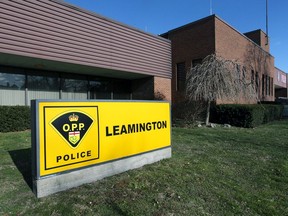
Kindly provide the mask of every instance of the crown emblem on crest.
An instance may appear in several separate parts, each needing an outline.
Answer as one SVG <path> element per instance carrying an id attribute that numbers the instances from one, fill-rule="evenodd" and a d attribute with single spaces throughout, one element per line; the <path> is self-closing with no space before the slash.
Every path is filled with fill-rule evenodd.
<path id="1" fill-rule="evenodd" d="M 76 115 L 74 113 L 68 117 L 70 122 L 73 122 L 78 121 L 79 117 L 80 116 Z"/>

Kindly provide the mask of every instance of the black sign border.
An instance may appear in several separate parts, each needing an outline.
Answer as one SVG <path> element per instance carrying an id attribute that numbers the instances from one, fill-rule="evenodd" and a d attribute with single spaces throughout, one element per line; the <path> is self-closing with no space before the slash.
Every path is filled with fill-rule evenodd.
<path id="1" fill-rule="evenodd" d="M 44 166 L 45 170 L 50 170 L 73 165 L 90 161 L 94 160 L 98 160 L 100 157 L 100 142 L 99 123 L 99 110 L 98 106 L 44 106 L 43 109 L 43 117 L 44 135 Z M 46 119 L 45 112 L 46 114 L 46 109 L 51 108 L 83 108 L 85 107 L 91 107 L 96 108 L 97 126 L 98 132 L 97 130 L 98 136 L 98 147 L 97 145 L 98 150 L 98 154 L 96 158 L 92 158 L 88 160 L 81 161 L 67 164 L 59 166 L 51 167 L 47 168 L 46 155 Z M 77 169 L 81 169 L 91 165 L 87 165 L 87 166 L 80 167 L 78 168 L 74 168 L 68 169 L 64 171 L 60 171 L 53 174 L 59 173 L 66 172 L 70 170 Z M 44 175 L 43 175 L 41 176 L 46 176 Z"/>

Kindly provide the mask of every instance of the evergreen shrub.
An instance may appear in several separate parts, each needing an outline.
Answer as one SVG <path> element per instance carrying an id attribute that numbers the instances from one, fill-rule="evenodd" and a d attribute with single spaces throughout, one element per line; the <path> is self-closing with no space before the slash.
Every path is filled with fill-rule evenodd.
<path id="1" fill-rule="evenodd" d="M 240 105 L 231 104 L 227 105 L 218 105 L 214 106 L 211 110 L 211 122 L 223 124 L 228 124 L 239 127 L 252 128 L 271 121 L 280 119 L 282 115 L 283 107 L 282 105 L 269 105 L 265 104 L 265 105 L 261 104 L 253 105 Z"/>
<path id="2" fill-rule="evenodd" d="M 30 107 L 24 106 L 0 106 L 0 132 L 4 132 L 23 131 L 29 129 L 30 129 L 31 115 Z"/>

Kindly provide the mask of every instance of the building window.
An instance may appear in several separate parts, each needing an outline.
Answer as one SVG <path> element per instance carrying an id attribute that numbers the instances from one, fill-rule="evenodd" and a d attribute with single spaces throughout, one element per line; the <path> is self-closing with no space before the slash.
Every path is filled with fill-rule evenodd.
<path id="1" fill-rule="evenodd" d="M 274 82 L 273 77 L 271 77 L 270 82 L 270 88 L 271 96 L 275 95 L 274 94 Z"/>
<path id="2" fill-rule="evenodd" d="M 265 92 L 266 96 L 269 95 L 269 79 L 268 75 L 265 75 L 265 89 L 266 91 Z"/>
<path id="3" fill-rule="evenodd" d="M 277 81 L 280 82 L 281 82 L 281 74 L 278 70 L 277 75 Z"/>
<path id="4" fill-rule="evenodd" d="M 259 81 L 260 83 L 259 78 L 259 74 L 260 73 L 256 72 L 255 78 L 255 82 L 256 86 L 255 84 L 256 92 L 259 93 Z"/>
<path id="5" fill-rule="evenodd" d="M 185 68 L 185 63 L 183 62 L 181 63 L 177 63 L 176 68 L 177 71 L 176 76 L 177 76 L 176 78 L 177 82 L 176 85 L 176 89 L 177 91 L 181 91 L 185 90 L 186 73 Z"/>
<path id="6" fill-rule="evenodd" d="M 107 80 L 102 80 L 101 79 L 97 80 L 89 81 L 89 87 L 90 95 L 90 99 L 112 99 L 112 82 Z"/>
<path id="7" fill-rule="evenodd" d="M 59 99 L 59 91 L 60 79 L 57 74 L 49 74 L 48 72 L 41 74 L 41 72 L 40 72 L 36 74 L 38 75 L 32 74 L 27 75 L 27 79 L 28 97 L 28 101 L 32 100 L 33 99 Z"/>
<path id="8" fill-rule="evenodd" d="M 84 80 L 69 78 L 62 78 L 62 82 L 61 80 L 62 86 L 62 90 L 65 92 L 72 92 L 77 93 L 75 92 L 82 93 L 87 93 L 87 82 L 88 81 Z"/>
<path id="9" fill-rule="evenodd" d="M 5 73 L 0 73 L 0 89 L 19 90 L 24 90 L 25 88 L 25 75 L 23 74 Z"/>
<path id="10" fill-rule="evenodd" d="M 86 79 L 86 77 L 64 74 L 63 75 L 61 79 L 61 91 L 62 89 L 61 95 L 61 99 L 87 99 L 88 87 L 88 82 Z"/>
<path id="11" fill-rule="evenodd" d="M 58 76 L 46 76 L 49 74 L 41 75 L 28 75 L 27 78 L 27 86 L 29 90 L 48 91 L 59 91 L 59 88 L 60 80 Z"/>
<path id="12" fill-rule="evenodd" d="M 244 65 L 242 68 L 242 79 L 245 80 L 246 80 L 246 72 L 247 74 L 246 68 Z M 236 67 L 238 72 L 239 71 L 240 73 L 241 69 L 240 71 L 240 67 L 237 63 Z M 249 80 L 249 77 L 248 78 Z"/>
<path id="13" fill-rule="evenodd" d="M 94 80 L 89 82 L 90 99 L 122 99 L 127 100 L 131 99 L 131 81 L 127 80 L 116 80 L 118 79 L 112 80 L 108 80 L 100 79 L 98 80 Z"/>
<path id="14" fill-rule="evenodd" d="M 30 105 L 30 100 L 37 99 L 67 99 L 69 100 L 74 99 L 78 100 L 95 99 L 123 99 L 128 100 L 132 98 L 132 85 L 130 80 L 106 78 L 92 76 L 80 75 L 56 72 L 35 70 L 31 69 L 24 69 L 13 67 L 8 67 L 0 66 L 0 105 Z"/>
<path id="15" fill-rule="evenodd" d="M 122 99 L 129 100 L 131 97 L 131 86 L 130 81 L 123 80 L 119 81 L 121 80 L 117 81 L 114 81 L 113 84 L 113 99 Z"/>
<path id="16" fill-rule="evenodd" d="M 252 70 L 251 73 L 251 83 L 254 87 L 255 75 L 254 70 Z"/>
<path id="17" fill-rule="evenodd" d="M 21 74 L 11 73 L 9 72 L 10 70 L 0 68 L 0 93 L 1 95 L 0 100 L 0 104 L 3 105 L 25 105 L 26 101 L 25 100 L 25 93 L 26 85 L 25 78 L 26 80 L 25 74 Z"/>
<path id="18" fill-rule="evenodd" d="M 265 90 L 265 76 L 266 75 L 262 74 L 262 95 L 264 98 Z"/>

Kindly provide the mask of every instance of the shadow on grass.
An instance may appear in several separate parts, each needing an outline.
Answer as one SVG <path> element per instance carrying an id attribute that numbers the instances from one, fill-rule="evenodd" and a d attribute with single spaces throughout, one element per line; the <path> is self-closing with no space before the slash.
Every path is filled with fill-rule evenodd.
<path id="1" fill-rule="evenodd" d="M 10 156 L 12 159 L 18 170 L 19 170 L 28 186 L 32 189 L 32 178 L 31 153 L 31 148 L 27 148 L 29 149 L 24 149 L 9 151 Z"/>

